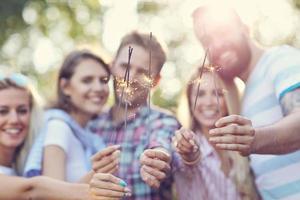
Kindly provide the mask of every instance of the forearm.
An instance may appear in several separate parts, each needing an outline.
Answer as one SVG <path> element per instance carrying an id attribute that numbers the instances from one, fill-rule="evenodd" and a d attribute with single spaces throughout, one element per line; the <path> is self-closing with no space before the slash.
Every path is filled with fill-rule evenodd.
<path id="1" fill-rule="evenodd" d="M 32 178 L 30 181 L 30 187 L 28 187 L 27 195 L 26 196 L 33 200 L 85 200 L 89 199 L 88 195 L 88 191 L 89 187 L 87 184 L 77 184 L 69 183 L 61 181 L 46 177 L 35 177 L 37 178 Z"/>
<path id="2" fill-rule="evenodd" d="M 300 117 L 300 110 L 292 113 L 288 115 L 275 124 L 268 126 L 255 129 L 255 140 L 254 138 L 252 153 L 263 154 L 283 154 L 292 152 L 300 149 L 300 125 L 299 121 Z"/>
<path id="3" fill-rule="evenodd" d="M 88 194 L 89 186 L 85 184 L 74 184 L 68 183 L 50 178 L 41 176 L 28 179 L 26 178 L 0 175 L 0 199 L 11 200 L 29 200 L 27 199 L 34 200 L 88 200 L 89 198 Z"/>

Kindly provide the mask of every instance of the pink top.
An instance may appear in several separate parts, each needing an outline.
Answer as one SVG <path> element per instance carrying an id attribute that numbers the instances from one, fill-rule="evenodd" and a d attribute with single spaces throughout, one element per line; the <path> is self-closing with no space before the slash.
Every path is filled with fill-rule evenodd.
<path id="1" fill-rule="evenodd" d="M 196 164 L 193 166 L 188 166 L 184 164 L 178 154 L 175 157 L 174 175 L 176 187 L 177 192 L 179 200 L 240 200 L 239 194 L 234 184 L 230 178 L 226 177 L 221 168 L 221 162 L 219 157 L 217 153 L 211 145 L 202 134 L 198 139 L 199 139 L 200 148 L 201 152 L 201 159 L 198 164 Z"/>

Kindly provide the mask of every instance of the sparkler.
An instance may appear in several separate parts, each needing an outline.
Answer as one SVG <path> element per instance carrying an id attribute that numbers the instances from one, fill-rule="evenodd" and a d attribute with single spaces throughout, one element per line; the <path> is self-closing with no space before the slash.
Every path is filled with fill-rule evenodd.
<path id="1" fill-rule="evenodd" d="M 152 38 L 152 32 L 150 32 L 149 49 L 149 62 L 148 75 L 148 79 L 146 79 L 146 83 L 148 83 L 148 116 L 150 116 L 151 106 L 150 108 L 151 96 L 151 88 L 152 84 L 151 73 L 151 66 L 152 50 L 151 46 Z"/>
<path id="2" fill-rule="evenodd" d="M 208 53 L 209 49 L 207 49 L 205 53 L 205 55 L 202 65 L 200 73 L 199 78 L 197 89 L 197 92 L 194 104 L 193 110 L 195 110 L 197 101 L 198 99 L 199 94 L 200 90 L 200 84 L 202 76 L 205 63 Z"/>

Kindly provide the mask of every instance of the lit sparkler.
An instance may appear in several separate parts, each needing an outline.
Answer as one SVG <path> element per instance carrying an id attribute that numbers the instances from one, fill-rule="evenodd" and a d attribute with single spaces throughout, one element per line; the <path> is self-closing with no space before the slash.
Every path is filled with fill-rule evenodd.
<path id="1" fill-rule="evenodd" d="M 200 90 L 200 85 L 202 76 L 205 63 L 208 53 L 209 49 L 207 49 L 205 53 L 205 55 L 202 65 L 198 81 L 197 92 L 195 100 L 193 109 L 195 110 L 197 101 L 198 99 L 199 94 Z"/>

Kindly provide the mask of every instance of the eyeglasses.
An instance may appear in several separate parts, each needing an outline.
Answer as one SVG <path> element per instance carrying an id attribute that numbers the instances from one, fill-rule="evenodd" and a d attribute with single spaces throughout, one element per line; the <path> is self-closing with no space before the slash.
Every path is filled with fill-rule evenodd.
<path id="1" fill-rule="evenodd" d="M 30 83 L 30 79 L 24 75 L 19 73 L 11 73 L 13 74 L 6 75 L 0 74 L 0 81 L 10 80 L 11 81 L 17 85 L 23 87 L 25 87 L 29 85 Z"/>

